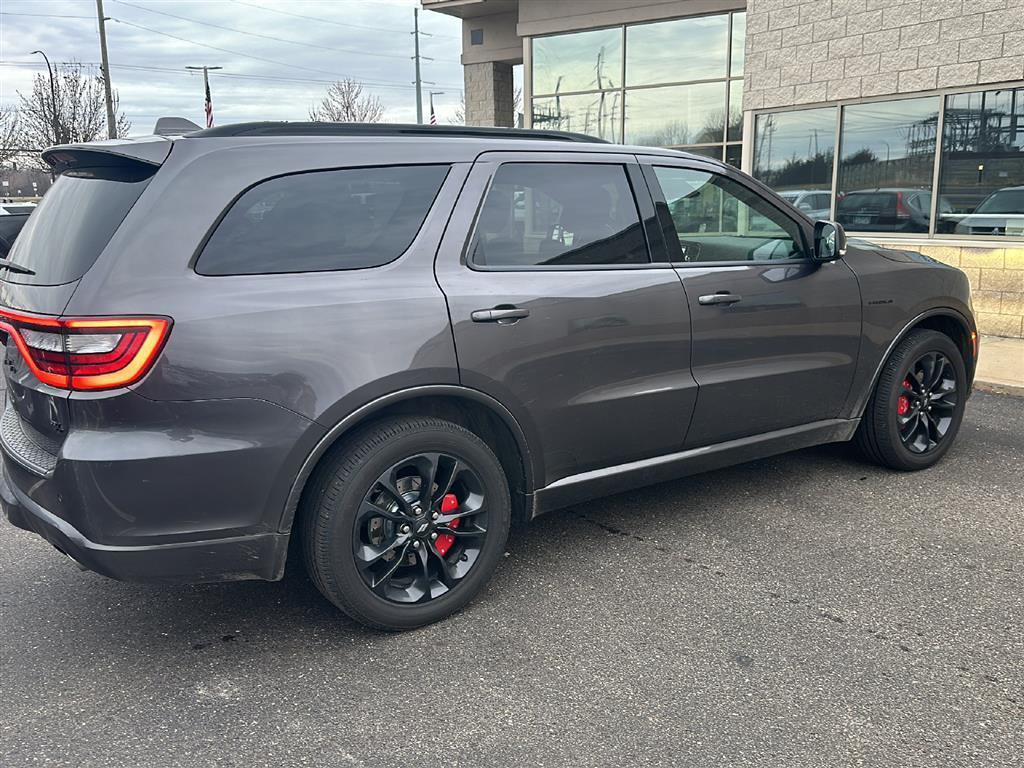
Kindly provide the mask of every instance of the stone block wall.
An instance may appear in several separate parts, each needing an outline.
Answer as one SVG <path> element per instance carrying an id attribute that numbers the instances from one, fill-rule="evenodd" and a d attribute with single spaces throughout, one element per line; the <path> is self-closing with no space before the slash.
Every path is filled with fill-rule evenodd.
<path id="1" fill-rule="evenodd" d="M 1024 80 L 1024 0 L 748 0 L 744 110 L 770 108 L 991 83 Z"/>

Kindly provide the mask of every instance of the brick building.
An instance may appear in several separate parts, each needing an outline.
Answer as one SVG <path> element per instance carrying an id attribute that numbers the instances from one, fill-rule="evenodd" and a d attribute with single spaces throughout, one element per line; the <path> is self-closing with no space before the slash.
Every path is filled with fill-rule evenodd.
<path id="1" fill-rule="evenodd" d="M 983 333 L 1024 337 L 1024 0 L 509 0 L 422 0 L 423 8 L 461 17 L 467 123 L 483 125 L 513 125 L 513 66 L 523 65 L 525 125 L 583 132 L 619 142 L 677 147 L 738 165 L 775 188 L 813 216 L 839 219 L 851 234 L 920 251 L 964 269 L 973 281 L 975 306 Z"/>

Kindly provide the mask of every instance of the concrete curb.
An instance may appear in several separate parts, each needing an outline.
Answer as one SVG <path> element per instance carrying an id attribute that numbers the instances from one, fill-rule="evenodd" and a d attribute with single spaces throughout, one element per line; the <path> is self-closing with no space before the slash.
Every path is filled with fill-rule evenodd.
<path id="1" fill-rule="evenodd" d="M 1006 395 L 1024 398 L 1024 386 L 1011 385 L 1000 382 L 993 382 L 977 380 L 974 383 L 974 389 L 992 394 Z"/>

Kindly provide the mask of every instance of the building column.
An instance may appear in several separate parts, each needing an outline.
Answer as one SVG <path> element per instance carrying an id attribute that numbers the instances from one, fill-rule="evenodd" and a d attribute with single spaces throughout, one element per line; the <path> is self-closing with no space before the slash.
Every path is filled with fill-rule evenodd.
<path id="1" fill-rule="evenodd" d="M 486 62 L 475 64 L 465 64 L 464 69 L 465 91 L 465 121 L 468 126 L 484 126 L 513 127 L 515 119 L 512 64 L 501 62 Z"/>

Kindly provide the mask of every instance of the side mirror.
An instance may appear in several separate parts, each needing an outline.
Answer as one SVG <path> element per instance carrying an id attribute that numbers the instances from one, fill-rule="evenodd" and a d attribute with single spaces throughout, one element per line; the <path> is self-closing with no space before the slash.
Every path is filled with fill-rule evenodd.
<path id="1" fill-rule="evenodd" d="M 846 254 L 847 242 L 845 231 L 838 222 L 822 220 L 816 222 L 814 228 L 814 259 L 823 262 L 832 261 L 842 258 Z"/>

